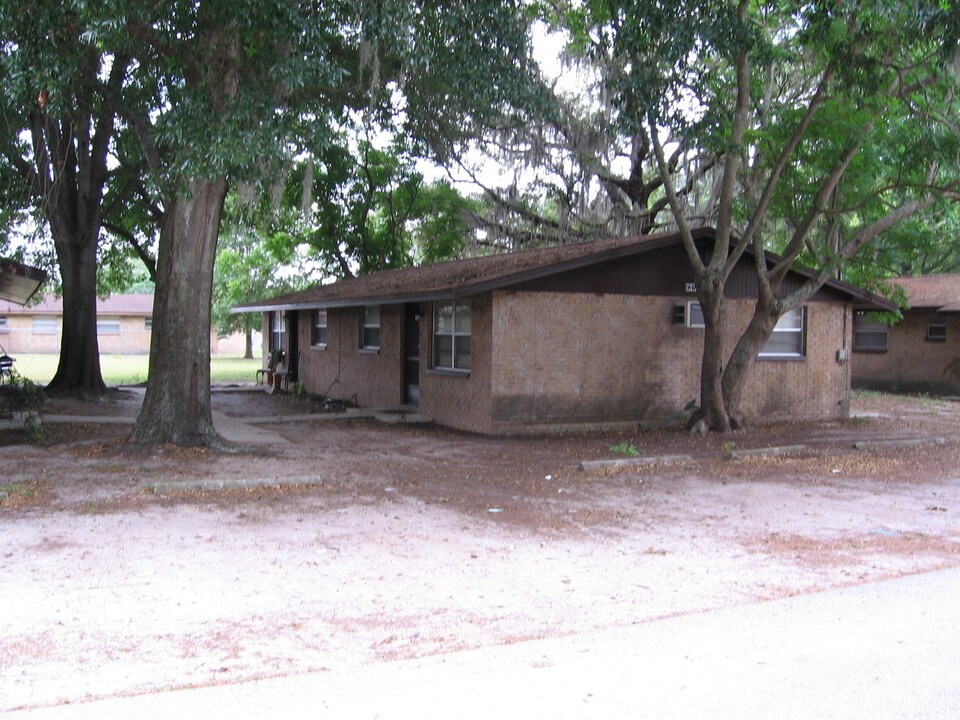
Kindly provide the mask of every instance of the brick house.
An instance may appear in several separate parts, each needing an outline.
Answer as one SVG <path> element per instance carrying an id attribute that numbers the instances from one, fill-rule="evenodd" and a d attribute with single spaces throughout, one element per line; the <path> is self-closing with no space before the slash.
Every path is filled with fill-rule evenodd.
<path id="1" fill-rule="evenodd" d="M 97 328 L 99 349 L 102 354 L 128 355 L 149 353 L 151 341 L 153 294 L 116 294 L 97 300 Z M 36 305 L 27 307 L 0 300 L 0 344 L 7 353 L 53 354 L 59 352 L 62 333 L 62 300 L 50 297 Z M 244 339 L 241 333 L 218 339 L 215 330 L 211 335 L 211 353 L 226 353 L 242 356 L 244 351 Z"/>
<path id="2" fill-rule="evenodd" d="M 287 364 L 310 393 L 355 400 L 360 406 L 416 406 L 442 426 L 493 434 L 678 422 L 687 403 L 698 398 L 703 332 L 691 271 L 678 234 L 666 234 L 569 245 L 386 271 L 316 287 L 235 308 L 235 312 L 263 312 L 264 354 L 284 350 Z M 848 413 L 850 380 L 846 359 L 854 306 L 890 310 L 892 304 L 843 283 L 830 281 L 805 307 L 784 316 L 751 375 L 744 410 L 751 418 L 767 420 L 842 418 Z M 750 319 L 757 290 L 751 258 L 743 258 L 727 285 L 728 348 Z M 785 290 L 798 286 L 805 277 L 795 271 L 785 281 Z M 698 243 L 712 243 L 713 231 L 705 228 L 696 234 Z"/>
<path id="3" fill-rule="evenodd" d="M 868 313 L 858 312 L 854 319 L 852 382 L 855 387 L 905 391 L 923 391 L 948 394 L 960 394 L 960 274 L 944 274 L 901 278 L 891 281 L 905 292 L 909 308 L 902 310 L 902 320 L 889 326 Z"/>

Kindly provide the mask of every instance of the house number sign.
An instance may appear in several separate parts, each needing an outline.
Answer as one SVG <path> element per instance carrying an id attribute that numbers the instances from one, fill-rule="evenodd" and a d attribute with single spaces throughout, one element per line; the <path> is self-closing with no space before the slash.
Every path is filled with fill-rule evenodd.
<path id="1" fill-rule="evenodd" d="M 690 293 L 697 293 L 696 282 L 686 282 L 685 285 L 685 292 Z"/>

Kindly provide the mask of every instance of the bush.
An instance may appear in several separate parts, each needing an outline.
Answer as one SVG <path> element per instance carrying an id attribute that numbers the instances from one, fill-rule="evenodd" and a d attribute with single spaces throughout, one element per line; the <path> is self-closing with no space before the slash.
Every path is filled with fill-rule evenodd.
<path id="1" fill-rule="evenodd" d="M 16 370 L 12 370 L 8 378 L 7 391 L 13 398 L 13 406 L 21 411 L 34 411 L 42 405 L 44 399 L 42 386 L 27 378 L 22 377 Z"/>

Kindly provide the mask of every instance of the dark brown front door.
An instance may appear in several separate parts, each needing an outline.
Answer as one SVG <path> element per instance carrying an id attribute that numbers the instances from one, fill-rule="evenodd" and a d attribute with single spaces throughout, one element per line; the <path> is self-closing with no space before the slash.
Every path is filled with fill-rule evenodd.
<path id="1" fill-rule="evenodd" d="M 291 383 L 298 381 L 299 349 L 299 313 L 296 311 L 288 311 L 286 319 L 287 339 L 287 346 L 286 368 L 288 375 L 288 381 Z"/>
<path id="2" fill-rule="evenodd" d="M 419 304 L 410 303 L 405 306 L 404 314 L 403 353 L 404 360 L 403 365 L 404 403 L 414 406 L 419 406 L 420 394 L 419 377 L 420 359 Z"/>

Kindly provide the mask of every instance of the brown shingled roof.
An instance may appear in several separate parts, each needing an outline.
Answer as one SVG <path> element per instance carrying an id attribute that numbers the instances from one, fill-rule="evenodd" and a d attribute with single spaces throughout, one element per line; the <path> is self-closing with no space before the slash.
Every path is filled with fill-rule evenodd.
<path id="1" fill-rule="evenodd" d="M 901 287 L 908 297 L 910 309 L 924 309 L 935 308 L 945 312 L 960 311 L 960 274 L 941 274 L 922 276 L 897 278 L 891 282 Z"/>
<path id="2" fill-rule="evenodd" d="M 570 244 L 377 272 L 278 296 L 234 308 L 234 312 L 303 309 L 443 300 L 464 297 L 514 285 L 530 280 L 607 261 L 647 252 L 679 243 L 679 233 L 671 233 Z M 856 301 L 876 309 L 894 309 L 887 301 L 841 282 L 829 281 L 828 285 L 846 294 Z M 716 233 L 711 227 L 693 230 L 695 240 L 712 240 Z"/>

